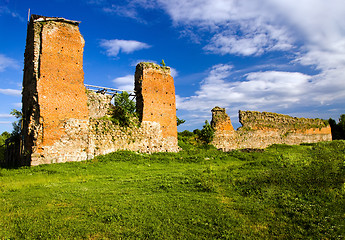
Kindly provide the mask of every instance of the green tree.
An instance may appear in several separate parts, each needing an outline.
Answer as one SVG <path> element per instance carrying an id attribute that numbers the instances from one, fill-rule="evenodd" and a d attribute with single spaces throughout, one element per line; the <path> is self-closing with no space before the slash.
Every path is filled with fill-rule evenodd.
<path id="1" fill-rule="evenodd" d="M 112 119 L 117 123 L 122 126 L 126 126 L 127 127 L 131 125 L 133 119 L 136 115 L 135 110 L 136 110 L 136 106 L 134 101 L 130 99 L 130 95 L 125 91 L 121 92 L 123 93 L 117 94 L 115 95 L 114 100 L 114 106 L 112 110 Z"/>
<path id="2" fill-rule="evenodd" d="M 201 129 L 199 137 L 204 143 L 208 144 L 212 142 L 214 135 L 214 130 L 207 120 L 206 120 L 202 130 Z"/>
<path id="3" fill-rule="evenodd" d="M 339 121 L 337 125 L 336 121 L 331 118 L 329 119 L 329 123 L 331 127 L 332 135 L 332 139 L 335 140 L 341 139 L 345 139 L 345 114 L 342 114 L 339 119 Z"/>
<path id="4" fill-rule="evenodd" d="M 3 160 L 4 160 L 5 156 L 4 157 L 5 149 L 5 143 L 6 139 L 8 139 L 11 135 L 11 134 L 5 131 L 6 132 L 3 132 L 0 136 L 0 165 Z"/>
<path id="5" fill-rule="evenodd" d="M 13 127 L 13 130 L 11 134 L 13 136 L 19 136 L 21 133 L 22 117 L 22 112 L 19 111 L 15 109 L 12 109 L 11 113 L 9 113 L 17 118 L 17 121 L 16 121 L 12 123 Z"/>
<path id="6" fill-rule="evenodd" d="M 339 119 L 339 123 L 338 124 L 340 128 L 341 128 L 344 133 L 345 131 L 345 114 L 342 114 Z"/>

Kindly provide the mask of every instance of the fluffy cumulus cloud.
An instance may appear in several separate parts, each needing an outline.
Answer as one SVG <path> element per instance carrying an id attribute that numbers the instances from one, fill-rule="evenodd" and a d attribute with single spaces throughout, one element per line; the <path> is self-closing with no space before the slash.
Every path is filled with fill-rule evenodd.
<path id="1" fill-rule="evenodd" d="M 318 70 L 317 74 L 310 75 L 300 72 L 275 70 L 245 73 L 240 80 L 234 82 L 231 78 L 231 67 L 227 65 L 217 65 L 210 70 L 209 75 L 200 85 L 194 96 L 184 98 L 178 97 L 179 108 L 197 111 L 208 110 L 216 105 L 245 109 L 253 109 L 279 111 L 283 108 L 295 109 L 299 106 L 316 106 L 329 105 L 330 110 L 335 105 L 340 105 L 344 103 L 345 95 L 345 76 L 343 72 L 345 65 L 345 25 L 341 23 L 345 22 L 345 3 L 340 0 L 325 1 L 319 0 L 301 0 L 281 1 L 267 0 L 261 1 L 203 0 L 179 1 L 180 0 L 164 1 L 157 0 L 171 17 L 174 23 L 178 25 L 193 26 L 201 31 L 208 31 L 212 36 L 203 49 L 210 53 L 225 55 L 238 55 L 246 57 L 256 57 L 264 55 L 269 52 L 278 51 L 289 57 L 285 59 L 291 67 L 298 65 L 303 66 L 307 69 Z"/>
<path id="2" fill-rule="evenodd" d="M 250 108 L 255 110 L 263 108 L 270 109 L 285 108 L 294 105 L 303 103 L 303 96 L 307 97 L 306 93 L 313 84 L 311 80 L 311 76 L 296 72 L 283 72 L 277 71 L 255 72 L 246 74 L 244 80 L 238 81 L 229 81 L 232 74 L 232 66 L 221 64 L 212 67 L 208 75 L 201 84 L 199 90 L 195 92 L 194 96 L 184 98 L 178 97 L 178 109 L 209 111 L 212 107 L 217 105 L 221 106 Z"/>
<path id="3" fill-rule="evenodd" d="M 279 21 L 272 21 L 275 16 L 271 10 L 272 4 L 267 1 L 260 1 L 210 0 L 198 0 L 184 1 L 178 0 L 168 1 L 158 0 L 159 5 L 163 7 L 171 17 L 174 23 L 178 25 L 193 26 L 205 31 L 205 29 L 211 33 L 212 37 L 203 50 L 213 53 L 222 54 L 232 54 L 248 56 L 253 55 L 260 55 L 266 52 L 281 50 L 287 50 L 293 48 L 293 39 L 289 33 L 286 26 L 278 25 Z"/>
<path id="4" fill-rule="evenodd" d="M 116 57 L 120 52 L 127 53 L 127 54 L 136 51 L 144 49 L 150 48 L 151 46 L 145 43 L 133 40 L 122 40 L 116 39 L 110 40 L 106 40 L 102 39 L 100 43 L 100 46 L 106 49 L 106 55 Z"/>
<path id="5" fill-rule="evenodd" d="M 181 110 L 186 110 L 184 117 L 188 119 L 191 124 L 202 124 L 203 119 L 210 119 L 210 110 L 215 106 L 225 107 L 233 118 L 237 118 L 237 110 L 251 110 L 281 112 L 291 112 L 291 109 L 300 109 L 304 107 L 326 105 L 332 103 L 341 103 L 345 97 L 345 85 L 339 81 L 329 85 L 325 80 L 323 74 L 313 75 L 309 75 L 298 72 L 270 71 L 256 72 L 246 73 L 241 80 L 235 81 L 231 81 L 234 67 L 226 64 L 220 64 L 212 67 L 209 71 L 208 75 L 201 83 L 199 89 L 193 96 L 187 97 L 183 97 L 177 96 L 177 108 Z"/>
<path id="6" fill-rule="evenodd" d="M 248 0 L 244 1 L 232 0 L 156 0 L 147 5 L 147 0 L 132 0 L 130 4 L 135 11 L 139 7 L 146 9 L 159 8 L 164 10 L 170 17 L 174 26 L 178 26 L 184 35 L 189 35 L 203 45 L 203 49 L 206 53 L 226 56 L 235 55 L 245 58 L 265 58 L 270 53 L 279 54 L 280 58 L 284 60 L 285 69 L 272 67 L 268 69 L 242 71 L 242 75 L 233 78 L 233 74 L 238 70 L 236 65 L 222 64 L 216 65 L 210 68 L 207 77 L 203 79 L 198 89 L 192 96 L 186 97 L 177 96 L 177 102 L 179 110 L 189 110 L 188 120 L 192 122 L 210 115 L 209 110 L 216 105 L 238 109 L 246 109 L 282 112 L 281 109 L 292 109 L 289 112 L 308 107 L 327 106 L 329 111 L 344 104 L 345 94 L 345 4 L 343 0 L 286 0 Z M 113 51 L 116 56 L 121 48 L 115 47 Z"/>
<path id="7" fill-rule="evenodd" d="M 170 16 L 175 23 L 187 26 L 193 25 L 202 29 L 208 29 L 213 36 L 204 49 L 208 51 L 220 54 L 235 54 L 247 56 L 258 55 L 271 51 L 282 51 L 293 50 L 298 62 L 305 65 L 312 65 L 321 70 L 340 67 L 345 64 L 345 26 L 342 22 L 345 22 L 345 3 L 341 0 L 324 1 L 320 0 L 296 0 L 284 1 L 266 0 L 260 1 L 250 0 L 246 1 L 224 0 L 192 0 L 188 1 L 176 0 L 167 1 L 157 0 Z"/>

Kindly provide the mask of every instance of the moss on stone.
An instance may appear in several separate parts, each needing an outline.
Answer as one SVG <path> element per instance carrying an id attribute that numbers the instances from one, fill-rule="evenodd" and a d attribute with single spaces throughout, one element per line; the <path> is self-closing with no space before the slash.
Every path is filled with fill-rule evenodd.
<path id="1" fill-rule="evenodd" d="M 141 71 L 145 69 L 154 69 L 162 71 L 165 73 L 169 73 L 170 75 L 170 67 L 166 66 L 161 66 L 155 63 L 151 62 L 141 62 L 137 65 L 137 69 L 140 69 Z"/>

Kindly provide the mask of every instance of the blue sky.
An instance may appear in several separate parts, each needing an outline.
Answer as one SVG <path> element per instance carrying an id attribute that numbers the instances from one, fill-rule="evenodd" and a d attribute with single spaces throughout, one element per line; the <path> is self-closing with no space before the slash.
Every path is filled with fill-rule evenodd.
<path id="1" fill-rule="evenodd" d="M 178 130 L 201 128 L 205 120 L 210 120 L 211 116 L 210 110 L 215 106 L 225 107 L 235 127 L 239 127 L 237 110 L 250 110 L 276 112 L 298 117 L 329 118 L 338 119 L 345 111 L 345 0 L 248 0 L 244 1 L 232 0 L 138 0 L 125 1 L 103 0 L 53 0 L 47 1 L 25 0 L 0 0 L 0 132 L 11 131 L 14 118 L 8 116 L 12 108 L 21 109 L 21 92 L 28 9 L 34 14 L 52 17 L 62 17 L 73 20 L 81 21 L 80 30 L 85 40 L 84 61 L 85 83 L 128 90 L 133 89 L 133 81 L 136 64 L 141 61 L 152 61 L 159 64 L 163 58 L 166 64 L 172 68 L 175 81 L 178 116 L 186 121 Z"/>

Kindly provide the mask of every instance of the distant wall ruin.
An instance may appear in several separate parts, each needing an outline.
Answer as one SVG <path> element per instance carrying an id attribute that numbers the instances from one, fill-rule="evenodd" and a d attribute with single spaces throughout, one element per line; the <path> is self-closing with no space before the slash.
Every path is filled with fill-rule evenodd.
<path id="1" fill-rule="evenodd" d="M 170 74 L 170 68 L 148 63 L 139 64 L 136 71 L 136 78 L 135 87 L 138 95 L 137 106 L 141 122 L 141 127 L 126 128 L 115 125 L 108 119 L 100 119 L 108 114 L 112 97 L 87 91 L 84 86 L 83 57 L 84 40 L 79 31 L 79 22 L 58 18 L 54 18 L 32 15 L 28 26 L 23 83 L 23 123 L 24 149 L 23 157 L 27 165 L 36 165 L 49 163 L 86 160 L 98 155 L 122 149 L 144 152 L 169 151 L 178 151 L 177 140 L 176 114 L 174 82 Z"/>
<path id="2" fill-rule="evenodd" d="M 265 148 L 273 144 L 287 144 L 292 145 L 304 143 L 313 143 L 323 141 L 332 141 L 331 129 L 327 121 L 319 119 L 311 119 L 291 117 L 287 115 L 266 112 L 246 111 L 239 111 L 239 120 L 242 125 L 237 131 L 233 130 L 229 116 L 226 113 L 224 108 L 216 107 L 212 111 L 212 119 L 211 124 L 215 130 L 214 140 L 213 140 L 212 144 L 223 151 L 227 151 L 235 149 L 252 148 Z"/>

